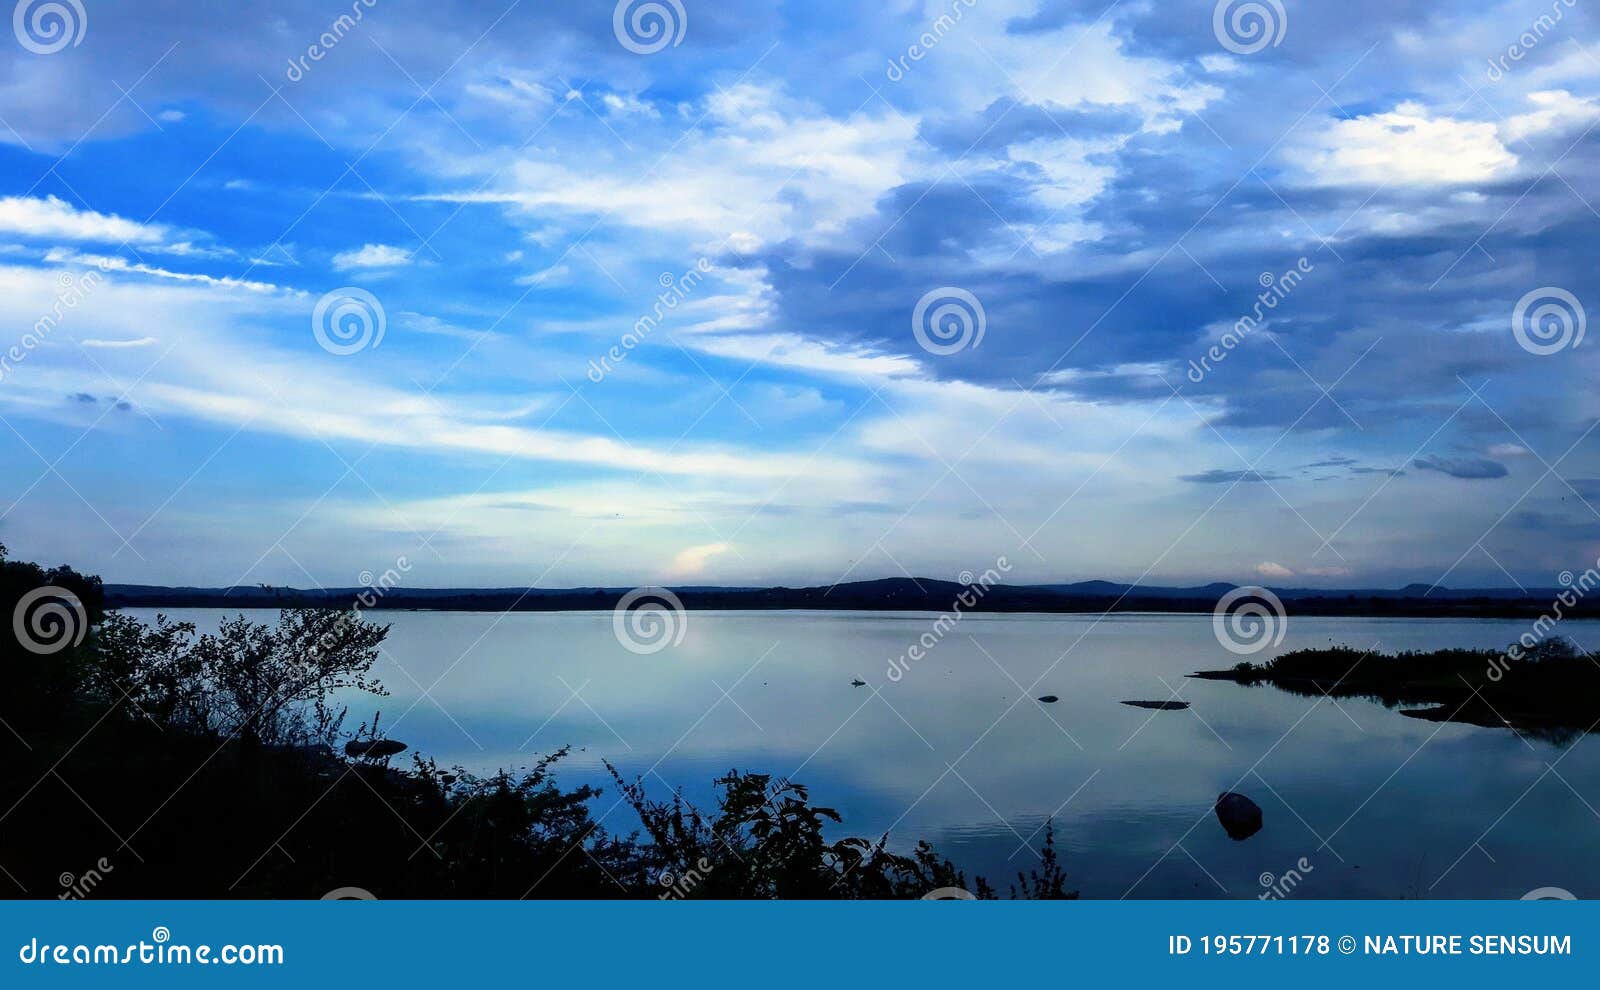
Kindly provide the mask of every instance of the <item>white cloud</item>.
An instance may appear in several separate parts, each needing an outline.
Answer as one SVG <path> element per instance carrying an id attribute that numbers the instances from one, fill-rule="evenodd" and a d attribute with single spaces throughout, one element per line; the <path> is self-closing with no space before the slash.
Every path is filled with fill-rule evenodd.
<path id="1" fill-rule="evenodd" d="M 394 246 L 368 243 L 359 249 L 337 253 L 332 260 L 333 267 L 338 270 L 394 268 L 410 264 L 412 257 L 412 253 Z"/>
<path id="2" fill-rule="evenodd" d="M 1269 561 L 1258 563 L 1255 569 L 1257 575 L 1263 578 L 1278 580 L 1293 578 L 1295 572 L 1281 564 Z"/>
<path id="3" fill-rule="evenodd" d="M 42 198 L 22 196 L 0 197 L 0 231 L 33 238 L 88 242 L 125 243 L 139 245 L 158 245 L 166 239 L 169 230 L 161 225 L 145 225 L 119 216 L 78 208 L 54 196 Z"/>
<path id="4" fill-rule="evenodd" d="M 321 442 L 337 438 L 407 450 L 486 454 L 493 457 L 588 466 L 592 468 L 769 483 L 798 477 L 844 485 L 863 484 L 870 466 L 846 458 L 708 444 L 631 442 L 609 433 L 530 428 L 482 421 L 526 414 L 526 410 L 484 410 L 482 401 L 467 405 L 442 394 L 420 395 L 408 378 L 393 386 L 374 383 L 370 371 L 358 371 L 354 365 L 309 360 L 304 352 L 269 347 L 239 329 L 265 318 L 281 318 L 305 335 L 305 344 L 315 351 L 306 328 L 304 298 L 240 295 L 240 282 L 192 275 L 188 286 L 156 286 L 107 278 L 73 310 L 72 320 L 103 340 L 158 321 L 173 328 L 170 355 L 139 384 L 139 403 L 151 410 Z M 0 317 L 32 324 L 55 300 L 58 272 L 47 269 L 0 266 Z M 83 391 L 81 381 L 34 356 L 27 367 L 44 396 Z M 0 390 L 0 401 L 27 401 L 20 388 Z"/>
<path id="5" fill-rule="evenodd" d="M 1325 123 L 1286 152 L 1289 159 L 1319 185 L 1453 185 L 1492 181 L 1512 171 L 1520 160 L 1503 145 L 1496 124 L 1434 116 L 1420 104 L 1402 103 L 1392 111 Z"/>
<path id="6" fill-rule="evenodd" d="M 1519 141 L 1548 132 L 1561 133 L 1592 122 L 1600 113 L 1600 107 L 1595 100 L 1577 98 L 1566 90 L 1531 92 L 1526 99 L 1535 109 L 1511 118 L 1502 125 L 1502 131 L 1508 140 Z"/>
<path id="7" fill-rule="evenodd" d="M 270 283 L 227 276 L 220 277 L 199 273 L 180 272 L 148 264 L 131 262 L 122 257 L 79 252 L 57 247 L 46 253 L 44 260 L 52 264 L 78 264 L 97 267 L 106 272 L 121 272 L 180 282 L 194 283 L 222 288 L 235 288 L 257 293 L 273 293 L 282 292 L 292 295 L 304 294 Z"/>
<path id="8" fill-rule="evenodd" d="M 520 286 L 541 286 L 552 287 L 564 284 L 569 280 L 571 273 L 569 266 L 562 263 L 545 268 L 538 272 L 516 278 L 513 282 Z"/>
<path id="9" fill-rule="evenodd" d="M 659 117 L 659 113 L 654 106 L 633 94 L 606 93 L 602 97 L 602 101 L 611 113 L 618 115 L 638 115 L 654 118 Z"/>
<path id="10" fill-rule="evenodd" d="M 845 376 L 849 378 L 911 376 L 921 374 L 921 367 L 915 359 L 902 355 L 888 354 L 867 349 L 835 346 L 795 334 L 781 333 L 719 334 L 686 334 L 679 338 L 680 343 L 705 353 L 746 362 L 758 362 L 821 374 Z"/>
<path id="11" fill-rule="evenodd" d="M 683 578 L 702 574 L 711 558 L 727 553 L 733 547 L 723 542 L 719 542 L 686 548 L 674 556 L 670 571 L 671 576 Z"/>
<path id="12" fill-rule="evenodd" d="M 528 73 L 510 71 L 485 82 L 468 83 L 464 92 L 480 101 L 518 110 L 546 108 L 554 102 L 554 93 Z"/>
<path id="13" fill-rule="evenodd" d="M 918 172 L 910 157 L 916 145 L 914 121 L 887 111 L 875 116 L 864 111 L 841 120 L 831 117 L 771 89 L 747 83 L 714 93 L 706 100 L 703 121 L 646 175 L 641 175 L 634 161 L 611 161 L 587 147 L 580 161 L 554 161 L 545 150 L 530 151 L 502 171 L 503 159 L 487 157 L 482 164 L 485 175 L 498 175 L 491 188 L 425 195 L 427 201 L 504 204 L 545 225 L 554 214 L 598 215 L 654 233 L 679 232 L 723 242 L 736 230 L 742 243 L 798 238 L 812 244 L 839 232 L 849 220 L 873 212 L 877 198 Z"/>
<path id="14" fill-rule="evenodd" d="M 97 349 L 125 349 L 146 347 L 158 343 L 157 338 L 150 336 L 145 336 L 136 338 L 115 340 L 91 338 L 80 341 L 80 345 L 86 348 Z"/>
<path id="15" fill-rule="evenodd" d="M 396 315 L 396 323 L 404 329 L 424 334 L 476 341 L 485 336 L 484 331 L 477 331 L 461 327 L 434 316 L 409 312 L 401 312 Z"/>

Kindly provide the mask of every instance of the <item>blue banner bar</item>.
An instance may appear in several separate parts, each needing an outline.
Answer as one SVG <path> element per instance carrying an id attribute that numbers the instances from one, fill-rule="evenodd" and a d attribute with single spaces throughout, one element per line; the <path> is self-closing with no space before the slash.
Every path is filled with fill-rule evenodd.
<path id="1" fill-rule="evenodd" d="M 1170 986 L 1238 986 L 1241 980 L 1293 979 L 1295 988 L 1423 978 L 1450 981 L 1450 987 L 1525 985 L 1529 980 L 1586 979 L 1595 971 L 1596 902 L 1169 902 L 658 903 L 329 901 L 325 902 L 0 902 L 0 978 L 5 986 L 183 985 L 348 987 L 462 986 L 464 981 L 502 979 L 523 986 L 630 986 L 680 980 L 702 987 L 808 987 L 1014 984 L 1036 980 L 1174 981 Z"/>

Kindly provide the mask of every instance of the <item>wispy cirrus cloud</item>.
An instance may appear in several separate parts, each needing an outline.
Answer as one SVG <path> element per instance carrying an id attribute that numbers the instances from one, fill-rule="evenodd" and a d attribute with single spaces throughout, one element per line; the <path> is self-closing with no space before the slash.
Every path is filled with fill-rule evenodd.
<path id="1" fill-rule="evenodd" d="M 337 270 L 344 271 L 370 269 L 388 269 L 409 265 L 413 259 L 412 252 L 390 245 L 368 243 L 357 249 L 336 253 L 332 259 L 332 265 Z"/>

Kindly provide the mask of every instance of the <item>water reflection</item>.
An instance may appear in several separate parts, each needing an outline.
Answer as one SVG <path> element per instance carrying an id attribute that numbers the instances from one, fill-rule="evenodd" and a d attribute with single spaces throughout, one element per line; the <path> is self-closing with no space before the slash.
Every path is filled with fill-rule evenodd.
<path id="1" fill-rule="evenodd" d="M 605 784 L 597 809 L 615 829 L 634 828 L 602 770 L 605 759 L 661 794 L 677 786 L 696 804 L 710 799 L 712 778 L 732 767 L 791 776 L 840 812 L 852 834 L 889 834 L 900 848 L 926 837 L 955 862 L 1000 886 L 1030 866 L 1049 817 L 1073 884 L 1087 897 L 1255 897 L 1272 891 L 1262 878 L 1298 869 L 1294 897 L 1515 897 L 1542 885 L 1600 896 L 1600 748 L 1589 738 L 1567 748 L 1487 728 L 1407 719 L 1367 701 L 1300 698 L 1275 690 L 1183 679 L 1191 671 L 1231 665 L 1236 658 L 1216 646 L 1208 616 L 969 616 L 895 680 L 886 672 L 936 617 L 903 613 L 696 613 L 678 646 L 647 656 L 618 644 L 609 613 L 385 613 L 394 627 L 377 670 L 393 696 L 351 699 L 353 718 L 380 707 L 391 735 L 440 760 L 478 770 L 520 766 L 563 744 L 575 747 L 561 780 Z M 1385 650 L 1504 646 L 1524 629 L 1515 621 L 1296 618 L 1280 650 L 1339 643 Z M 1243 793 L 1262 808 L 1264 827 L 1244 842 L 1230 840 L 1214 812 L 1219 793 Z M 1588 648 L 1600 626 L 1570 621 L 1562 630 Z M 1188 710 L 1128 706 L 1127 700 L 1188 702 Z M 214 628 L 218 612 L 175 615 Z"/>

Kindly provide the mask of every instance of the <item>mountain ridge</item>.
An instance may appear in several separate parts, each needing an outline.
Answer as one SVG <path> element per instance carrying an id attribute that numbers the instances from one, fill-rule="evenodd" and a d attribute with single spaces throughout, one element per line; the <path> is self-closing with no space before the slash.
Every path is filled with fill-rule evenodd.
<path id="1" fill-rule="evenodd" d="M 685 609 L 1087 613 L 1092 612 L 1211 612 L 1225 595 L 1244 586 L 1220 581 L 1196 586 L 1141 586 L 1097 580 L 1057 584 L 987 586 L 921 578 L 887 578 L 799 588 L 690 585 L 666 586 Z M 225 608 L 274 607 L 346 607 L 358 603 L 363 610 L 512 611 L 610 611 L 638 588 L 615 586 L 564 588 L 390 588 L 352 587 L 313 589 L 238 586 L 225 588 L 108 584 L 104 588 L 108 607 Z M 1535 616 L 1549 610 L 1562 589 L 1451 589 L 1412 584 L 1400 589 L 1270 588 L 1289 612 L 1310 614 L 1516 617 Z M 1591 605 L 1579 600 L 1565 615 L 1600 617 L 1600 600 Z"/>

